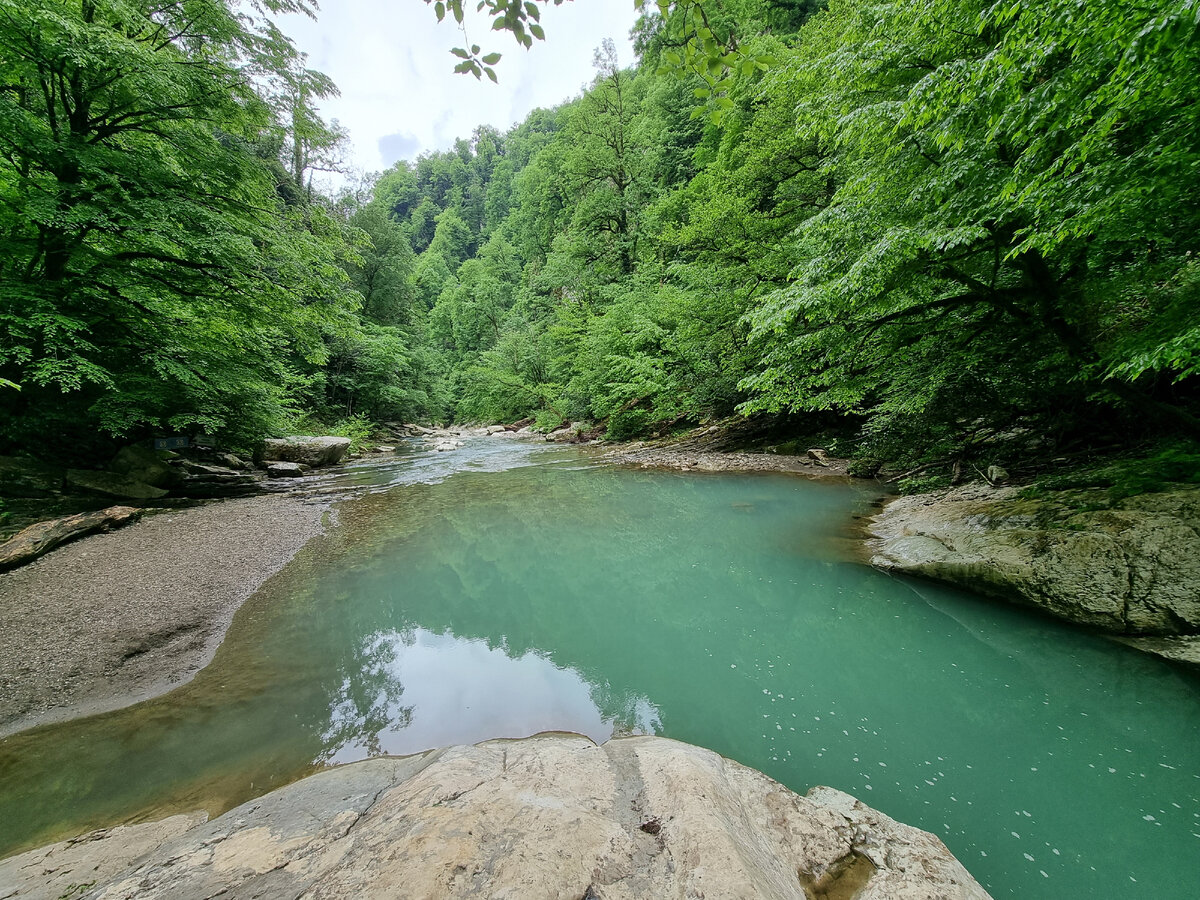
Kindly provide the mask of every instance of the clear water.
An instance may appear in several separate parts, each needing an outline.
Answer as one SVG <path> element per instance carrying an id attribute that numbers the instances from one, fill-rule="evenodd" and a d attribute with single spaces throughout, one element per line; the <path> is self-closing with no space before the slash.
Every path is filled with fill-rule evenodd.
<path id="1" fill-rule="evenodd" d="M 655 732 L 715 749 L 803 792 L 815 784 L 833 784 L 899 819 L 935 832 L 995 896 L 1193 898 L 1200 886 L 1200 678 L 1030 612 L 919 582 L 892 578 L 849 560 L 839 537 L 872 497 L 860 488 L 783 476 L 683 474 L 589 467 L 581 454 L 493 441 L 446 456 L 420 455 L 354 471 L 348 478 L 377 492 L 340 505 L 339 521 L 243 607 L 214 662 L 184 689 L 127 710 L 17 735 L 0 743 L 0 853 L 117 821 L 203 807 L 215 813 L 329 763 L 546 730 L 575 730 L 601 740 L 614 733 Z"/>

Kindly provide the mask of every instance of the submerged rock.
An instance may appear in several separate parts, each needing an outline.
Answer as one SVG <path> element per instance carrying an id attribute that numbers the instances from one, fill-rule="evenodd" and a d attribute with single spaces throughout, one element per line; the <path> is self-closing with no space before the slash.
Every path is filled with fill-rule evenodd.
<path id="1" fill-rule="evenodd" d="M 298 897 L 492 897 L 621 900 L 668 897 L 906 900 L 984 898 L 988 896 L 937 837 L 894 821 L 838 791 L 819 787 L 800 797 L 762 774 L 695 746 L 655 737 L 615 738 L 601 747 L 579 735 L 545 735 L 435 751 L 405 758 L 377 758 L 314 775 L 174 836 L 166 833 L 155 848 L 118 874 L 71 873 L 78 884 L 96 880 L 88 898 Z M 44 849 L 2 864 L 0 880 L 22 898 L 70 865 Z M 108 858 L 131 859 L 114 831 L 95 842 L 112 844 Z M 131 828 L 126 835 L 145 850 L 146 835 Z"/>
<path id="2" fill-rule="evenodd" d="M 887 569 L 937 579 L 993 596 L 1035 605 L 1068 620 L 1120 634 L 1161 635 L 1200 633 L 1200 488 L 1144 494 L 1109 503 L 1079 492 L 1032 500 L 1020 498 L 1014 488 L 995 489 L 973 485 L 949 491 L 901 498 L 891 501 L 872 523 L 874 564 Z"/>
<path id="3" fill-rule="evenodd" d="M 265 440 L 262 451 L 262 459 L 272 461 L 297 462 L 314 468 L 338 464 L 349 451 L 351 442 L 349 438 L 333 436 L 291 436 L 283 438 Z"/>

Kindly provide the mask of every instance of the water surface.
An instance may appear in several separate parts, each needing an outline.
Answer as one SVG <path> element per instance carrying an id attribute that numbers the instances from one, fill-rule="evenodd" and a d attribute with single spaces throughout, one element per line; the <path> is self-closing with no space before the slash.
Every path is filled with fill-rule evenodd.
<path id="1" fill-rule="evenodd" d="M 185 688 L 128 710 L 28 732 L 0 743 L 0 848 L 12 849 L 89 827 L 201 806 L 215 813 L 326 764 L 548 730 L 575 730 L 601 741 L 615 733 L 658 733 L 705 746 L 757 768 L 802 793 L 814 784 L 833 784 L 901 820 L 934 831 L 996 897 L 1196 897 L 1200 844 L 1200 680 L 1153 659 L 1024 611 L 930 585 L 891 577 L 842 558 L 835 539 L 872 498 L 864 488 L 785 476 L 684 474 L 593 467 L 577 452 L 479 440 L 455 455 L 419 455 L 348 476 L 377 492 L 339 507 L 339 521 L 243 607 L 213 663 Z"/>

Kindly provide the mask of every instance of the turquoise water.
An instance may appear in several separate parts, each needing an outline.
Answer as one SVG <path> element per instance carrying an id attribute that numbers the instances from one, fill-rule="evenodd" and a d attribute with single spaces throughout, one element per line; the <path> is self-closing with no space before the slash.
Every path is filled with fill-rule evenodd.
<path id="1" fill-rule="evenodd" d="M 0 852 L 89 827 L 201 806 L 215 813 L 325 764 L 547 730 L 576 730 L 601 741 L 614 733 L 653 732 L 699 744 L 760 769 L 801 793 L 816 784 L 833 784 L 898 819 L 937 833 L 996 897 L 1195 897 L 1200 853 L 1200 678 L 1030 612 L 919 582 L 893 578 L 846 559 L 842 534 L 873 497 L 861 487 L 782 476 L 684 474 L 592 467 L 577 452 L 478 440 L 455 455 L 422 455 L 352 475 L 378 492 L 340 505 L 339 521 L 243 607 L 215 661 L 184 689 L 124 711 L 33 731 L 0 742 Z"/>

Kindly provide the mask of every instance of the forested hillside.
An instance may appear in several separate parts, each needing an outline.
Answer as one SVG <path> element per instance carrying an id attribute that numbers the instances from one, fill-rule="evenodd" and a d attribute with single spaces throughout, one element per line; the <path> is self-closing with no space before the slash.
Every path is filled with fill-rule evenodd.
<path id="1" fill-rule="evenodd" d="M 883 461 L 991 458 L 999 440 L 1009 454 L 1168 444 L 1200 438 L 1200 158 L 1200 8 L 1193 0 L 977 2 L 973 0 L 688 3 L 646 12 L 637 29 L 638 60 L 618 60 L 610 43 L 596 50 L 596 79 L 584 95 L 500 133 L 490 127 L 331 199 L 311 189 L 312 171 L 330 166 L 339 135 L 319 120 L 313 105 L 333 89 L 262 19 L 247 21 L 221 0 L 144 4 L 99 0 L 0 0 L 0 304 L 3 393 L 0 439 L 9 450 L 48 440 L 85 449 L 165 431 L 205 431 L 236 448 L 269 433 L 348 419 L 592 421 L 620 439 L 740 413 L 787 412 L 840 423 L 844 451 Z"/>

